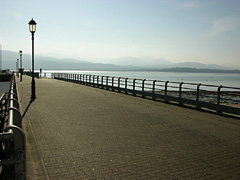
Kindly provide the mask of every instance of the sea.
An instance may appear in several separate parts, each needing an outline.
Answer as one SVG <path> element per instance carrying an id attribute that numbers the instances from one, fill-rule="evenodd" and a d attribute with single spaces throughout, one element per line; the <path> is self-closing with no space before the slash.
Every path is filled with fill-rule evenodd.
<path id="1" fill-rule="evenodd" d="M 10 82 L 8 81 L 2 81 L 4 82 L 0 82 L 0 99 L 1 97 L 4 93 L 9 91 L 10 87 Z"/>
<path id="2" fill-rule="evenodd" d="M 96 75 L 118 77 L 136 78 L 150 80 L 172 81 L 177 82 L 197 83 L 221 86 L 235 87 L 240 88 L 240 74 L 238 73 L 194 73 L 172 72 L 150 72 L 128 71 L 81 71 L 71 70 L 73 71 L 67 70 L 43 70 L 42 76 L 51 77 L 51 73 L 66 73 L 81 74 Z"/>
<path id="3" fill-rule="evenodd" d="M 121 77 L 134 78 L 150 80 L 154 80 L 169 81 L 177 82 L 198 83 L 212 85 L 232 87 L 240 88 L 240 74 L 236 73 L 194 73 L 172 72 L 150 72 L 128 71 L 87 71 L 77 70 L 79 71 L 73 70 L 43 70 L 41 75 L 46 77 L 51 78 L 51 73 L 65 73 L 82 74 L 95 75 Z M 0 82 L 0 96 L 5 92 L 9 91 L 10 82 Z"/>

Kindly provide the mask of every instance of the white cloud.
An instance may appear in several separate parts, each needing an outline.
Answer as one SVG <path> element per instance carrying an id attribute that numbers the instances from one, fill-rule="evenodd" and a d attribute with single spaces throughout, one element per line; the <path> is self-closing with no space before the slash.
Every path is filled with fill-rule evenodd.
<path id="1" fill-rule="evenodd" d="M 227 17 L 226 17 L 216 20 L 213 21 L 211 25 L 210 30 L 207 34 L 204 35 L 210 37 L 212 36 L 215 36 L 220 34 L 226 32 L 233 30 L 239 27 L 240 25 L 240 17 L 238 16 L 229 16 Z"/>

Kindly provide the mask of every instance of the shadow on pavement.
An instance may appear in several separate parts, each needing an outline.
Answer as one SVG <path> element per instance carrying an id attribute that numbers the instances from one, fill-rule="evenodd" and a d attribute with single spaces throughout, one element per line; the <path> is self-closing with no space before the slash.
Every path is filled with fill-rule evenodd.
<path id="1" fill-rule="evenodd" d="M 22 120 L 23 119 L 27 112 L 30 106 L 30 105 L 35 101 L 31 99 L 29 102 L 28 106 L 27 107 L 22 116 Z"/>

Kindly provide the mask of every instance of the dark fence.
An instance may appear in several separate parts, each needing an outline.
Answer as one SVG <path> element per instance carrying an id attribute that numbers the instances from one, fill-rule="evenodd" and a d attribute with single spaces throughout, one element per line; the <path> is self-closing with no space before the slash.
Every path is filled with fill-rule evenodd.
<path id="1" fill-rule="evenodd" d="M 157 80 L 152 80 L 132 78 L 118 77 L 105 76 L 81 74 L 55 73 L 52 73 L 52 78 L 91 86 L 123 93 L 146 98 L 150 98 L 154 100 L 161 100 L 166 102 L 177 103 L 180 105 L 184 105 L 191 106 L 197 109 L 204 109 L 214 111 L 219 114 L 225 113 L 235 115 L 240 115 L 240 88 L 223 86 L 219 86 L 213 85 L 182 82 L 163 81 Z"/>
<path id="2" fill-rule="evenodd" d="M 26 161 L 25 156 L 26 152 L 25 135 L 21 128 L 22 126 L 22 121 L 21 114 L 19 110 L 19 106 L 17 93 L 15 80 L 15 76 L 13 75 L 10 87 L 10 91 L 4 94 L 0 100 L 1 104 L 1 109 L 0 118 L 1 122 L 0 135 L 0 179 L 22 179 L 26 179 L 26 164 L 25 166 Z"/>

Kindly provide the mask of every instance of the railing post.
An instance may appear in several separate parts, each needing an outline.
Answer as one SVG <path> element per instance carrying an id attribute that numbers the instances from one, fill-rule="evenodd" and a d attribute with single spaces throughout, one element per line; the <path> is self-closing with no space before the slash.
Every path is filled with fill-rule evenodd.
<path id="1" fill-rule="evenodd" d="M 82 81 L 82 74 L 80 74 L 80 80 L 79 82 L 81 85 Z"/>
<path id="2" fill-rule="evenodd" d="M 164 96 L 165 100 L 164 98 L 165 102 L 169 101 L 167 99 L 167 90 L 169 81 L 166 81 L 165 84 L 165 98 Z"/>
<path id="3" fill-rule="evenodd" d="M 93 75 L 93 87 L 95 87 L 95 75 Z"/>
<path id="4" fill-rule="evenodd" d="M 222 86 L 221 84 L 218 88 L 217 95 L 217 113 L 220 114 L 222 113 L 220 109 L 220 104 L 221 94 L 221 90 Z"/>
<path id="5" fill-rule="evenodd" d="M 197 86 L 196 99 L 196 108 L 199 110 L 201 108 L 199 104 L 200 90 L 201 83 L 200 82 Z"/>
<path id="6" fill-rule="evenodd" d="M 97 76 L 97 87 L 99 87 L 99 76 Z"/>
<path id="7" fill-rule="evenodd" d="M 142 98 L 145 98 L 144 91 L 144 87 L 146 79 L 143 79 L 142 84 Z"/>
<path id="8" fill-rule="evenodd" d="M 183 83 L 182 81 L 179 85 L 179 104 L 181 107 L 182 103 L 182 87 Z"/>
<path id="9" fill-rule="evenodd" d="M 104 86 L 103 80 L 104 76 L 101 76 L 101 89 L 105 88 L 104 87 L 103 84 Z"/>
<path id="10" fill-rule="evenodd" d="M 116 77 L 112 77 L 112 91 L 114 91 L 114 78 Z"/>
<path id="11" fill-rule="evenodd" d="M 155 95 L 155 88 L 156 80 L 153 81 L 152 92 L 152 99 L 155 100 L 156 100 Z"/>
<path id="12" fill-rule="evenodd" d="M 86 85 L 91 85 L 91 75 L 88 75 L 88 84 Z"/>
<path id="13" fill-rule="evenodd" d="M 126 78 L 125 81 L 125 94 L 128 94 L 127 83 L 128 85 L 128 78 Z"/>
<path id="14" fill-rule="evenodd" d="M 83 84 L 85 84 L 85 76 L 87 75 L 83 74 Z"/>
<path id="15" fill-rule="evenodd" d="M 120 92 L 120 83 L 121 77 L 119 77 L 118 80 L 118 92 Z"/>
<path id="16" fill-rule="evenodd" d="M 135 88 L 136 86 L 136 77 L 133 81 L 133 96 L 136 96 Z"/>
<path id="17" fill-rule="evenodd" d="M 80 74 L 78 74 L 78 85 L 80 82 Z"/>
<path id="18" fill-rule="evenodd" d="M 108 91 L 108 84 L 109 76 L 106 76 L 106 88 Z"/>

